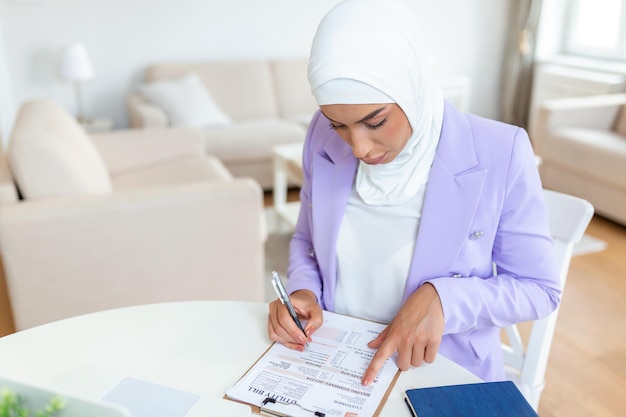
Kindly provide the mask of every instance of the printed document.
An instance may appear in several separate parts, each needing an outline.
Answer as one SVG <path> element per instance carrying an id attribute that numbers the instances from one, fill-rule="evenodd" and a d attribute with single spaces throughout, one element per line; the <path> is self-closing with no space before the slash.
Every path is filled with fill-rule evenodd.
<path id="1" fill-rule="evenodd" d="M 268 350 L 238 382 L 226 392 L 226 397 L 260 407 L 262 411 L 271 411 L 295 417 L 310 417 L 323 414 L 327 417 L 369 417 L 374 416 L 387 391 L 395 380 L 398 370 L 394 356 L 388 359 L 376 379 L 366 387 L 361 385 L 361 379 L 376 351 L 367 346 L 387 325 L 324 311 L 324 324 L 312 335 L 312 339 L 304 352 L 289 349 L 278 343 L 274 343 Z"/>

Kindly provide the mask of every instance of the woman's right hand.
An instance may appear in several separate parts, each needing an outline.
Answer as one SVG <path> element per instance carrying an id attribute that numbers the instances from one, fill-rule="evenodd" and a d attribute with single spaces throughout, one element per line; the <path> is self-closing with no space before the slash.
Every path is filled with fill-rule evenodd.
<path id="1" fill-rule="evenodd" d="M 307 341 L 311 341 L 310 336 L 323 324 L 323 316 L 321 308 L 314 293 L 308 290 L 299 290 L 292 293 L 289 297 L 299 317 L 307 321 L 304 327 L 306 337 L 298 327 L 292 318 L 285 306 L 277 299 L 270 303 L 269 308 L 268 333 L 271 340 L 275 341 L 295 350 L 304 351 L 304 347 Z"/>

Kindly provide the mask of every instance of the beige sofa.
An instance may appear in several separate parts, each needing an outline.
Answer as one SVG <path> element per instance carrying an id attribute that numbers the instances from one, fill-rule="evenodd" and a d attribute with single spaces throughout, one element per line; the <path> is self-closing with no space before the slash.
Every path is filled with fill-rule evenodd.
<path id="1" fill-rule="evenodd" d="M 246 176 L 256 179 L 264 189 L 270 189 L 273 183 L 272 164 L 272 147 L 279 144 L 304 142 L 306 127 L 317 108 L 306 77 L 307 60 L 303 59 L 281 60 L 229 61 L 155 64 L 146 69 L 145 83 L 138 88 L 139 93 L 131 94 L 127 101 L 131 126 L 137 128 L 147 127 L 162 128 L 177 125 L 185 125 L 197 128 L 202 132 L 207 153 L 216 156 L 235 177 Z M 206 112 L 215 111 L 215 117 L 206 119 L 187 117 L 199 108 L 195 103 L 208 101 Z M 197 75 L 205 91 L 202 96 L 187 83 L 181 88 L 183 78 L 191 73 Z"/>
<path id="2" fill-rule="evenodd" d="M 626 225 L 626 94 L 607 95 L 549 100 L 541 104 L 531 131 L 531 138 L 535 152 L 541 159 L 540 172 L 544 187 L 584 198 L 591 202 L 598 214 Z"/>
<path id="3" fill-rule="evenodd" d="M 227 299 L 265 301 L 264 259 L 265 225 L 261 187 L 250 178 L 235 179 L 216 158 L 206 155 L 197 131 L 190 129 L 128 130 L 88 136 L 68 113 L 50 100 L 32 100 L 21 107 L 7 151 L 7 158 L 0 161 L 0 245 L 15 326 L 19 330 L 54 320 L 100 310 L 137 304 L 184 300 Z M 17 201 L 13 177 L 23 198 Z"/>

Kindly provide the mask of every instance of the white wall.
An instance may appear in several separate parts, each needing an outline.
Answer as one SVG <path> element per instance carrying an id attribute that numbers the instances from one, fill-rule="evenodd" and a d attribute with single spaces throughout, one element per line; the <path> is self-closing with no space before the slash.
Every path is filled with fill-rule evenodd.
<path id="1" fill-rule="evenodd" d="M 537 60 L 541 60 L 553 57 L 555 55 L 562 53 L 562 34 L 566 24 L 566 20 L 567 0 L 552 0 L 542 2 L 541 13 L 537 34 L 536 51 Z"/>
<path id="2" fill-rule="evenodd" d="M 6 56 L 3 38 L 2 22 L 0 19 L 0 148 L 8 139 L 10 126 L 12 125 L 14 116 L 14 110 L 12 89 L 10 81 L 8 62 Z"/>
<path id="3" fill-rule="evenodd" d="M 23 101 L 33 97 L 46 96 L 59 102 L 71 111 L 76 111 L 72 87 L 57 78 L 58 54 L 64 45 L 73 40 L 83 41 L 91 57 L 97 77 L 83 85 L 83 92 L 86 114 L 93 117 L 104 116 L 113 118 L 117 128 L 128 126 L 124 98 L 141 81 L 144 68 L 152 62 L 287 57 L 306 57 L 317 24 L 326 11 L 339 0 L 11 0 L 0 0 L 0 28 L 3 32 L 7 78 L 13 91 L 8 102 L 15 108 L 8 110 L 0 103 L 0 111 L 7 119 Z M 499 91 L 506 30 L 512 0 L 404 0 L 416 15 L 431 49 L 433 64 L 443 76 L 471 76 L 473 94 L 469 104 L 469 110 L 486 117 L 499 117 Z M 0 82 L 4 74 L 0 63 Z"/>

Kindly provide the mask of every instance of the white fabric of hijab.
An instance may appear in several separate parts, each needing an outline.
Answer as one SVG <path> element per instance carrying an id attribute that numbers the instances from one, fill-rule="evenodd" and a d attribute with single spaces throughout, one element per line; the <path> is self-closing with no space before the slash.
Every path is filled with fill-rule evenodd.
<path id="1" fill-rule="evenodd" d="M 308 69 L 309 83 L 318 105 L 337 104 L 379 104 L 371 102 L 371 94 L 360 94 L 363 90 L 350 88 L 354 83 L 337 82 L 337 80 L 353 80 L 367 85 L 390 98 L 404 111 L 412 128 L 412 134 L 406 145 L 394 160 L 386 164 L 370 165 L 360 162 L 356 179 L 356 190 L 365 203 L 372 205 L 397 205 L 406 202 L 427 182 L 430 169 L 435 156 L 443 119 L 443 96 L 441 88 L 428 71 L 425 52 L 415 17 L 404 5 L 393 0 L 344 0 L 331 9 L 322 20 L 313 40 Z"/>

